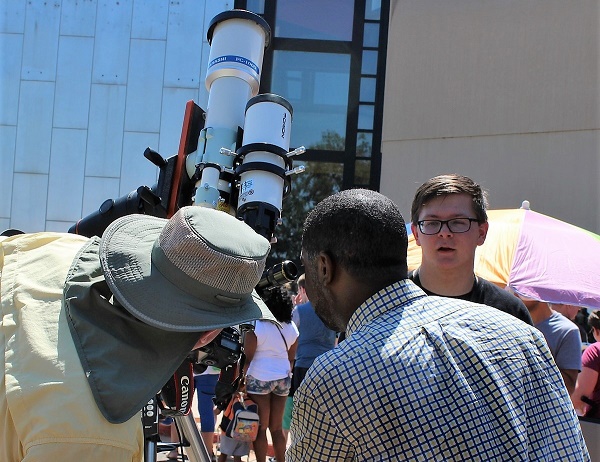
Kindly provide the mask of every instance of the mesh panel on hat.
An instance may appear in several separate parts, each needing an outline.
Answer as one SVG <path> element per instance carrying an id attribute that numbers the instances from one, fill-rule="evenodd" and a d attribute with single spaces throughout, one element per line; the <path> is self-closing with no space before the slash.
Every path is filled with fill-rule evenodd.
<path id="1" fill-rule="evenodd" d="M 176 213 L 166 224 L 159 238 L 159 245 L 169 260 L 178 268 L 193 279 L 217 289 L 240 294 L 249 294 L 259 281 L 265 267 L 265 259 L 246 259 L 221 253 L 211 248 L 192 230 L 183 213 Z"/>

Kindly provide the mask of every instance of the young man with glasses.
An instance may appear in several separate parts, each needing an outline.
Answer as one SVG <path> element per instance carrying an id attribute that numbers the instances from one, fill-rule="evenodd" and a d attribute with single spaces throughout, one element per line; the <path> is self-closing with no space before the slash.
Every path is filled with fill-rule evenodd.
<path id="1" fill-rule="evenodd" d="M 411 209 L 411 228 L 417 244 L 422 249 L 422 262 L 418 269 L 409 273 L 409 277 L 429 295 L 438 295 L 462 299 L 491 306 L 511 314 L 531 325 L 531 317 L 524 303 L 516 297 L 486 280 L 474 274 L 475 249 L 484 243 L 489 225 L 486 212 L 487 198 L 481 187 L 468 177 L 454 174 L 447 174 L 434 177 L 422 184 L 415 193 Z"/>

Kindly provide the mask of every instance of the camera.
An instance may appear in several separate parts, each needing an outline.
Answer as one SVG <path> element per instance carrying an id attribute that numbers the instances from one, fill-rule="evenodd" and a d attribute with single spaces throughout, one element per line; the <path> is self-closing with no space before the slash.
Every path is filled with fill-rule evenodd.
<path id="1" fill-rule="evenodd" d="M 213 341 L 206 345 L 196 350 L 192 351 L 190 355 L 192 360 L 194 373 L 199 374 L 205 371 L 210 365 L 220 369 L 224 369 L 229 366 L 238 362 L 242 353 L 242 337 L 238 330 L 232 327 L 228 327 L 223 329 Z"/>

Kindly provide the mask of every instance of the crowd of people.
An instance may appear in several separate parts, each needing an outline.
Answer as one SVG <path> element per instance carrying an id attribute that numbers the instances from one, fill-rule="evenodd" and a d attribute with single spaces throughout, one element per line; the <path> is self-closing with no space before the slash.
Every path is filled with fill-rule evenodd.
<path id="1" fill-rule="evenodd" d="M 506 313 L 536 328 L 543 337 L 577 413 L 586 416 L 600 416 L 600 384 L 597 388 L 600 368 L 600 347 L 594 345 L 581 354 L 588 342 L 588 333 L 600 336 L 600 319 L 595 311 L 589 317 L 585 308 L 522 298 L 477 276 L 474 271 L 475 251 L 485 240 L 489 225 L 486 212 L 488 205 L 486 192 L 470 178 L 459 175 L 440 175 L 425 182 L 416 190 L 411 210 L 411 227 L 417 244 L 422 250 L 421 267 L 407 273 L 407 277 L 427 295 L 468 301 L 479 305 L 466 304 L 467 310 L 478 310 L 480 305 L 486 305 Z M 346 335 L 348 326 L 338 319 L 344 301 L 326 297 L 320 302 L 329 304 L 329 311 L 317 314 L 306 292 L 306 277 L 303 273 L 286 291 L 276 290 L 272 298 L 264 301 L 280 322 L 281 328 L 269 322 L 257 321 L 255 331 L 246 342 L 248 357 L 247 391 L 251 399 L 259 404 L 262 425 L 259 436 L 253 446 L 257 461 L 266 461 L 266 430 L 270 430 L 275 456 L 270 460 L 284 460 L 286 445 L 292 443 L 287 460 L 309 460 L 338 457 L 346 450 L 342 444 L 325 449 L 317 443 L 334 435 L 329 427 L 334 422 L 326 421 L 326 433 L 306 434 L 310 427 L 322 425 L 317 418 L 318 410 L 309 399 L 310 406 L 303 400 L 296 416 L 298 426 L 302 424 L 303 437 L 288 437 L 294 406 L 294 396 L 316 359 L 333 349 Z M 381 269 L 370 274 L 364 272 L 373 262 L 345 260 L 343 243 L 336 245 L 310 232 L 310 215 L 305 232 L 330 251 L 327 255 L 332 261 L 324 260 L 317 263 L 327 266 L 335 261 L 334 269 L 342 268 L 352 277 L 365 281 L 382 277 Z M 349 355 L 346 345 L 340 345 L 339 351 L 354 372 L 346 374 L 365 386 L 357 372 L 361 361 Z M 341 215 L 327 223 L 335 227 L 343 224 L 342 218 L 361 202 L 355 197 L 346 197 L 350 210 L 338 211 Z M 360 200 L 380 206 L 383 198 L 363 192 Z M 332 391 L 349 399 L 351 386 L 345 385 Z M 447 327 L 453 336 L 463 337 L 462 331 Z M 500 394 L 505 397 L 515 392 L 506 388 L 500 388 Z M 368 253 L 366 248 L 362 253 L 357 251 L 353 258 L 361 258 Z M 506 328 L 500 321 L 493 331 Z M 373 248 L 371 259 L 376 262 L 377 253 Z M 268 374 L 260 364 L 269 363 Z M 582 444 L 578 449 L 584 458 L 585 450 Z M 359 347 L 369 352 L 365 345 L 361 340 Z M 308 421 L 300 420 L 307 411 Z M 340 404 L 339 412 L 348 413 Z M 317 389 L 316 396 L 326 391 Z M 403 237 L 392 234 L 399 241 Z M 339 373 L 340 367 L 331 367 Z M 331 211 L 324 209 L 323 216 Z M 568 402 L 560 405 L 568 408 Z"/>
<path id="2" fill-rule="evenodd" d="M 257 461 L 372 460 L 591 460 L 577 416 L 600 417 L 600 317 L 595 310 L 588 315 L 582 308 L 523 299 L 474 274 L 475 250 L 485 242 L 488 228 L 486 192 L 469 177 L 449 173 L 429 179 L 416 190 L 411 209 L 411 229 L 423 257 L 418 269 L 407 271 L 407 234 L 404 219 L 397 206 L 384 195 L 365 189 L 344 190 L 321 201 L 307 216 L 303 227 L 301 259 L 305 273 L 290 285 L 255 292 L 271 245 L 245 224 L 222 212 L 198 207 L 184 207 L 169 220 L 133 215 L 116 220 L 99 240 L 51 232 L 7 237 L 0 241 L 0 285 L 4 376 L 0 386 L 0 419 L 6 423 L 0 435 L 0 460 L 88 460 L 90 444 L 99 460 L 141 460 L 143 451 L 138 412 L 192 349 L 209 344 L 224 327 L 251 322 L 254 328 L 244 335 L 245 366 L 239 391 L 257 406 L 260 424 L 253 444 L 240 444 L 222 435 L 218 460 L 239 460 L 253 450 Z M 212 401 L 219 370 L 210 369 L 195 378 L 202 437 L 214 461 L 213 445 L 218 413 Z M 271 438 L 274 456 L 269 458 L 267 432 Z M 143 384 L 133 378 L 144 375 Z M 157 366 L 148 371 L 148 361 Z"/>
<path id="3" fill-rule="evenodd" d="M 252 446 L 257 461 L 284 461 L 293 406 L 293 395 L 314 360 L 321 354 L 333 348 L 337 344 L 338 333 L 328 328 L 315 313 L 305 292 L 305 277 L 302 273 L 296 280 L 263 293 L 263 300 L 278 322 L 259 320 L 254 322 L 254 329 L 246 334 L 244 341 L 245 362 L 243 394 L 257 405 L 261 424 L 257 437 Z M 226 461 L 230 455 L 236 459 L 249 455 L 251 447 L 248 443 L 237 443 L 225 434 L 226 426 L 215 426 L 222 417 L 213 402 L 219 370 L 211 366 L 202 374 L 195 376 L 195 386 L 202 439 L 212 460 Z M 179 438 L 174 422 L 169 419 L 171 442 L 178 442 Z M 177 460 L 181 454 L 175 448 L 167 455 L 168 459 Z M 268 430 L 274 456 L 267 459 L 268 445 Z M 218 458 L 214 450 L 214 440 L 217 440 Z"/>

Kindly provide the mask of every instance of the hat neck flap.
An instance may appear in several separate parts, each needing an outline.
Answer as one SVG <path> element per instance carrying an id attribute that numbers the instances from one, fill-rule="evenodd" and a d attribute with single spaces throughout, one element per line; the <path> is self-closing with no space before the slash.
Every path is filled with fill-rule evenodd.
<path id="1" fill-rule="evenodd" d="M 146 403 L 162 388 L 189 353 L 199 337 L 198 332 L 169 332 L 151 326 L 140 321 L 117 303 L 111 302 L 112 295 L 105 281 L 98 254 L 100 239 L 94 238 L 84 246 L 74 260 L 66 279 L 64 291 L 65 309 L 70 330 L 84 371 L 96 403 L 103 416 L 111 423 L 123 423 L 138 414 Z"/>

